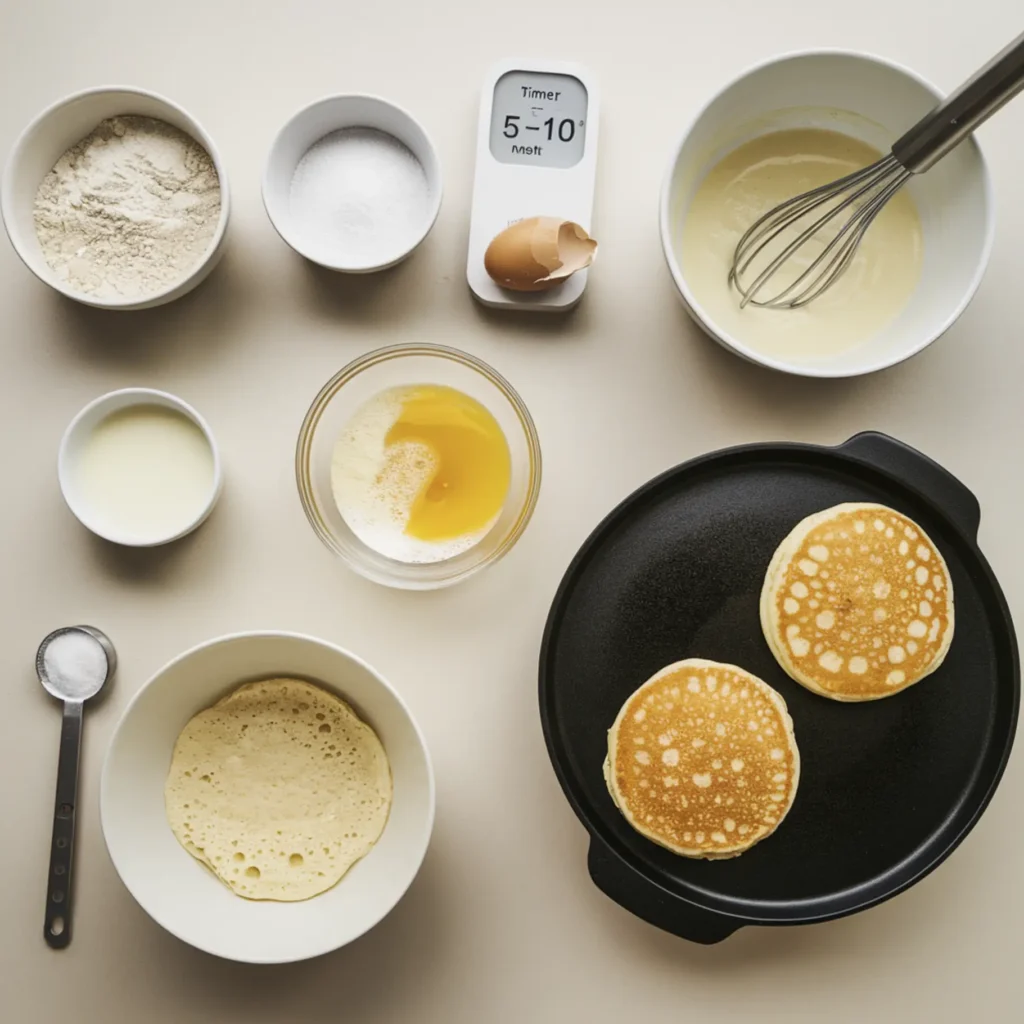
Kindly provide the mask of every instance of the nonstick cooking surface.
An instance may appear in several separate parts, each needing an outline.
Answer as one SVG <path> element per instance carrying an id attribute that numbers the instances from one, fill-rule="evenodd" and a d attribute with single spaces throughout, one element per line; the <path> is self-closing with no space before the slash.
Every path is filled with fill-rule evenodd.
<path id="1" fill-rule="evenodd" d="M 591 834 L 644 878 L 707 909 L 762 922 L 810 920 L 850 912 L 891 895 L 920 877 L 952 849 L 984 808 L 1004 766 L 1015 723 L 1019 685 L 1015 640 L 1002 594 L 974 544 L 976 525 L 942 512 L 971 496 L 943 471 L 925 477 L 932 493 L 928 497 L 895 474 L 847 457 L 843 450 L 784 444 L 735 449 L 680 467 L 636 492 L 600 526 L 571 565 L 550 615 L 541 661 L 541 708 L 550 754 L 566 794 Z M 789 679 L 775 661 L 762 636 L 758 608 L 763 577 L 776 547 L 798 521 L 812 513 L 851 500 L 884 503 L 914 518 L 940 547 L 953 576 L 956 613 L 956 635 L 946 662 L 934 675 L 890 698 L 851 705 L 816 696 Z M 634 833 L 613 805 L 602 775 L 607 732 L 623 702 L 640 684 L 665 665 L 691 656 L 735 663 L 753 672 L 781 692 L 793 718 L 803 768 L 795 804 L 777 832 L 737 859 L 698 862 L 676 856 Z M 935 483 L 950 485 L 948 506 Z"/>

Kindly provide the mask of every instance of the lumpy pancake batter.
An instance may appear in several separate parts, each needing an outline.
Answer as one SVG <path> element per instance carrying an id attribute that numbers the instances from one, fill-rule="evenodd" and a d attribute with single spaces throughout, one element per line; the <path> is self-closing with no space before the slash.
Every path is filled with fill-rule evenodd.
<path id="1" fill-rule="evenodd" d="M 165 785 L 165 806 L 170 827 L 181 845 L 238 895 L 248 899 L 290 902 L 308 899 L 333 887 L 377 842 L 384 830 L 393 798 L 390 764 L 379 737 L 338 695 L 303 680 L 280 678 L 246 683 L 193 717 L 177 737 Z"/>
<path id="2" fill-rule="evenodd" d="M 699 186 L 684 219 L 681 248 L 682 267 L 694 295 L 715 326 L 751 348 L 771 357 L 811 361 L 837 356 L 872 337 L 901 312 L 918 283 L 922 259 L 922 233 L 917 211 L 905 188 L 895 195 L 873 222 L 848 270 L 828 291 L 807 306 L 796 309 L 740 308 L 741 296 L 727 281 L 734 251 L 743 232 L 778 203 L 871 164 L 881 155 L 867 144 L 836 132 L 817 129 L 775 131 L 742 144 L 714 167 Z M 776 293 L 809 265 L 831 235 L 816 247 L 809 245 L 794 254 L 788 277 L 785 269 L 766 287 Z M 794 235 L 811 224 L 806 218 L 797 224 Z M 847 216 L 844 211 L 833 222 L 840 227 Z"/>

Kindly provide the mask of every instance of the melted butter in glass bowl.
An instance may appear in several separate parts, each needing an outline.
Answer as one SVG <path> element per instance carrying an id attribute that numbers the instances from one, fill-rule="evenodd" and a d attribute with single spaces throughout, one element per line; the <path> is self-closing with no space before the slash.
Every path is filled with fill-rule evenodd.
<path id="1" fill-rule="evenodd" d="M 541 454 L 536 429 L 523 400 L 499 374 L 474 356 L 440 345 L 393 346 L 369 353 L 345 367 L 324 386 L 307 413 L 300 432 L 296 454 L 297 483 L 306 518 L 325 545 L 358 572 L 380 584 L 407 589 L 432 589 L 457 583 L 504 556 L 524 532 L 538 499 L 541 476 Z M 381 515 L 394 505 L 396 520 L 388 524 Z M 409 515 L 400 516 L 403 499 Z M 484 505 L 488 514 L 476 522 Z"/>

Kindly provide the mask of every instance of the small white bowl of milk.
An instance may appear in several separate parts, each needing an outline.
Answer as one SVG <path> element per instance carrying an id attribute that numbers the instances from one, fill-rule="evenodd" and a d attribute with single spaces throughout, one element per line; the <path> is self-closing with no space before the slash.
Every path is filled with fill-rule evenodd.
<path id="1" fill-rule="evenodd" d="M 150 389 L 132 388 L 107 393 L 89 404 L 70 422 L 60 445 L 58 473 L 62 494 L 70 510 L 89 531 L 110 542 L 131 547 L 151 547 L 172 542 L 195 530 L 211 513 L 222 490 L 223 478 L 218 449 L 208 425 L 196 410 L 172 394 Z"/>

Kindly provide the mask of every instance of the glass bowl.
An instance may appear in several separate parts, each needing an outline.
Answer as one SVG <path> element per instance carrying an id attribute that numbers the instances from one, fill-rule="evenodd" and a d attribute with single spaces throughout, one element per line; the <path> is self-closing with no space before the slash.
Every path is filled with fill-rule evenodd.
<path id="1" fill-rule="evenodd" d="M 313 530 L 326 546 L 360 574 L 378 583 L 402 589 L 435 589 L 459 582 L 500 559 L 513 547 L 527 526 L 538 500 L 541 477 L 541 452 L 535 425 L 523 401 L 507 381 L 482 361 L 466 353 L 448 347 L 425 344 L 392 346 L 368 353 L 343 368 L 320 391 L 306 415 L 300 431 L 296 451 L 296 477 L 301 502 Z M 395 387 L 433 384 L 452 387 L 479 401 L 496 418 L 508 443 L 511 459 L 511 477 L 508 495 L 495 523 L 479 542 L 460 554 L 435 562 L 404 562 L 383 555 L 358 538 L 338 511 L 332 494 L 331 467 L 334 445 L 357 409 L 380 392 Z"/>

